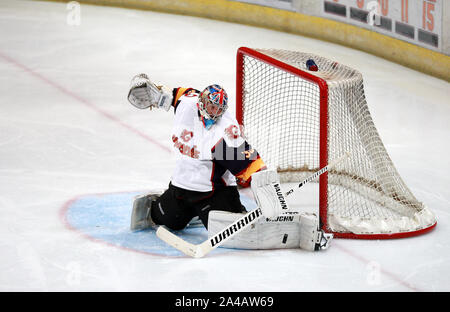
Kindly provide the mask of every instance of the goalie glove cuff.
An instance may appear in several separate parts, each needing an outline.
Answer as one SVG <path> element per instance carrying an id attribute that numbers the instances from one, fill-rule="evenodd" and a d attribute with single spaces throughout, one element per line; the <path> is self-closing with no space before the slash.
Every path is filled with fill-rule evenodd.
<path id="1" fill-rule="evenodd" d="M 158 108 L 162 108 L 166 111 L 170 111 L 169 110 L 172 104 L 173 98 L 172 90 L 165 86 L 159 86 L 157 87 L 160 91 L 160 96 L 158 102 Z"/>

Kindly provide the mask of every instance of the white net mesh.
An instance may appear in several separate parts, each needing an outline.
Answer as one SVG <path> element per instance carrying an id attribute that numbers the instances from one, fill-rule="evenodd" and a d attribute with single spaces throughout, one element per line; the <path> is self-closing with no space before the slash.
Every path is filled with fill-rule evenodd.
<path id="1" fill-rule="evenodd" d="M 364 235 L 407 233 L 424 230 L 435 225 L 436 220 L 433 214 L 420 202 L 414 197 L 397 172 L 380 138 L 373 122 L 365 99 L 362 75 L 358 71 L 316 55 L 282 50 L 266 50 L 258 49 L 259 52 L 321 78 L 327 82 L 328 92 L 327 153 L 330 161 L 341 156 L 348 150 L 351 154 L 351 158 L 328 173 L 328 184 L 326 189 L 327 203 L 326 207 L 320 207 L 321 213 L 326 215 L 326 226 L 330 232 Z M 279 65 L 275 66 L 244 53 L 242 76 L 242 111 L 245 134 L 251 145 L 256 148 L 267 165 L 277 169 L 283 182 L 298 182 L 320 168 L 320 154 L 327 151 L 321 151 L 320 138 L 320 93 L 318 84 L 284 70 Z M 314 72 L 308 71 L 305 64 L 308 59 L 314 59 L 320 71 Z"/>

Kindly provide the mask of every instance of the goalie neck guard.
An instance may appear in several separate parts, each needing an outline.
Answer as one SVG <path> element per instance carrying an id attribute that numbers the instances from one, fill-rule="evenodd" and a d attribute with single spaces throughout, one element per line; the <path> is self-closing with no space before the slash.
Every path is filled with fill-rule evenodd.
<path id="1" fill-rule="evenodd" d="M 228 106 L 228 97 L 226 91 L 219 85 L 215 84 L 207 87 L 203 90 L 199 96 L 197 104 L 201 117 L 203 123 L 206 129 L 209 129 L 223 114 L 227 110 Z"/>

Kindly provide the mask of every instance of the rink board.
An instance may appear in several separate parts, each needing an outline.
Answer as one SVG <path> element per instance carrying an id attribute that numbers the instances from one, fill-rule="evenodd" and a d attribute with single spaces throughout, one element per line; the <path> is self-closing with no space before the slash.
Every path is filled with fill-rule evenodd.
<path id="1" fill-rule="evenodd" d="M 185 255 L 162 241 L 155 235 L 155 230 L 151 229 L 143 230 L 134 232 L 130 230 L 130 221 L 134 196 L 144 193 L 142 192 L 125 192 L 119 193 L 88 195 L 80 196 L 68 202 L 64 207 L 62 213 L 62 217 L 67 226 L 74 230 L 83 234 L 89 238 L 98 241 L 106 243 L 111 246 L 149 254 L 174 257 L 181 257 Z M 199 244 L 207 239 L 207 230 L 202 226 L 197 227 L 190 227 L 174 233 L 187 241 L 195 244 Z M 241 202 L 246 206 L 248 210 L 256 208 L 254 201 L 247 196 L 241 193 Z M 236 251 L 235 249 L 219 248 L 213 251 L 213 253 L 219 253 Z"/>

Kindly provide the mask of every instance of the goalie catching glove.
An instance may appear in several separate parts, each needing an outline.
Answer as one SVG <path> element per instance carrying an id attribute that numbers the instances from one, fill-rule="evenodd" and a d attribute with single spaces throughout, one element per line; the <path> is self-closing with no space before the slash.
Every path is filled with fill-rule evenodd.
<path id="1" fill-rule="evenodd" d="M 130 90 L 128 96 L 128 101 L 134 106 L 140 109 L 144 109 L 148 108 L 152 109 L 154 107 L 163 108 L 167 111 L 169 110 L 173 99 L 172 90 L 171 90 L 164 86 L 158 86 L 149 80 L 148 76 L 142 73 L 134 76 L 131 82 Z"/>
<path id="2" fill-rule="evenodd" d="M 251 177 L 251 188 L 256 200 L 257 204 L 261 209 L 262 213 L 265 217 L 270 218 L 276 217 L 281 214 L 287 212 L 289 209 L 288 205 L 282 192 L 281 187 L 279 180 L 278 173 L 272 170 L 265 170 L 258 172 L 254 173 Z"/>

